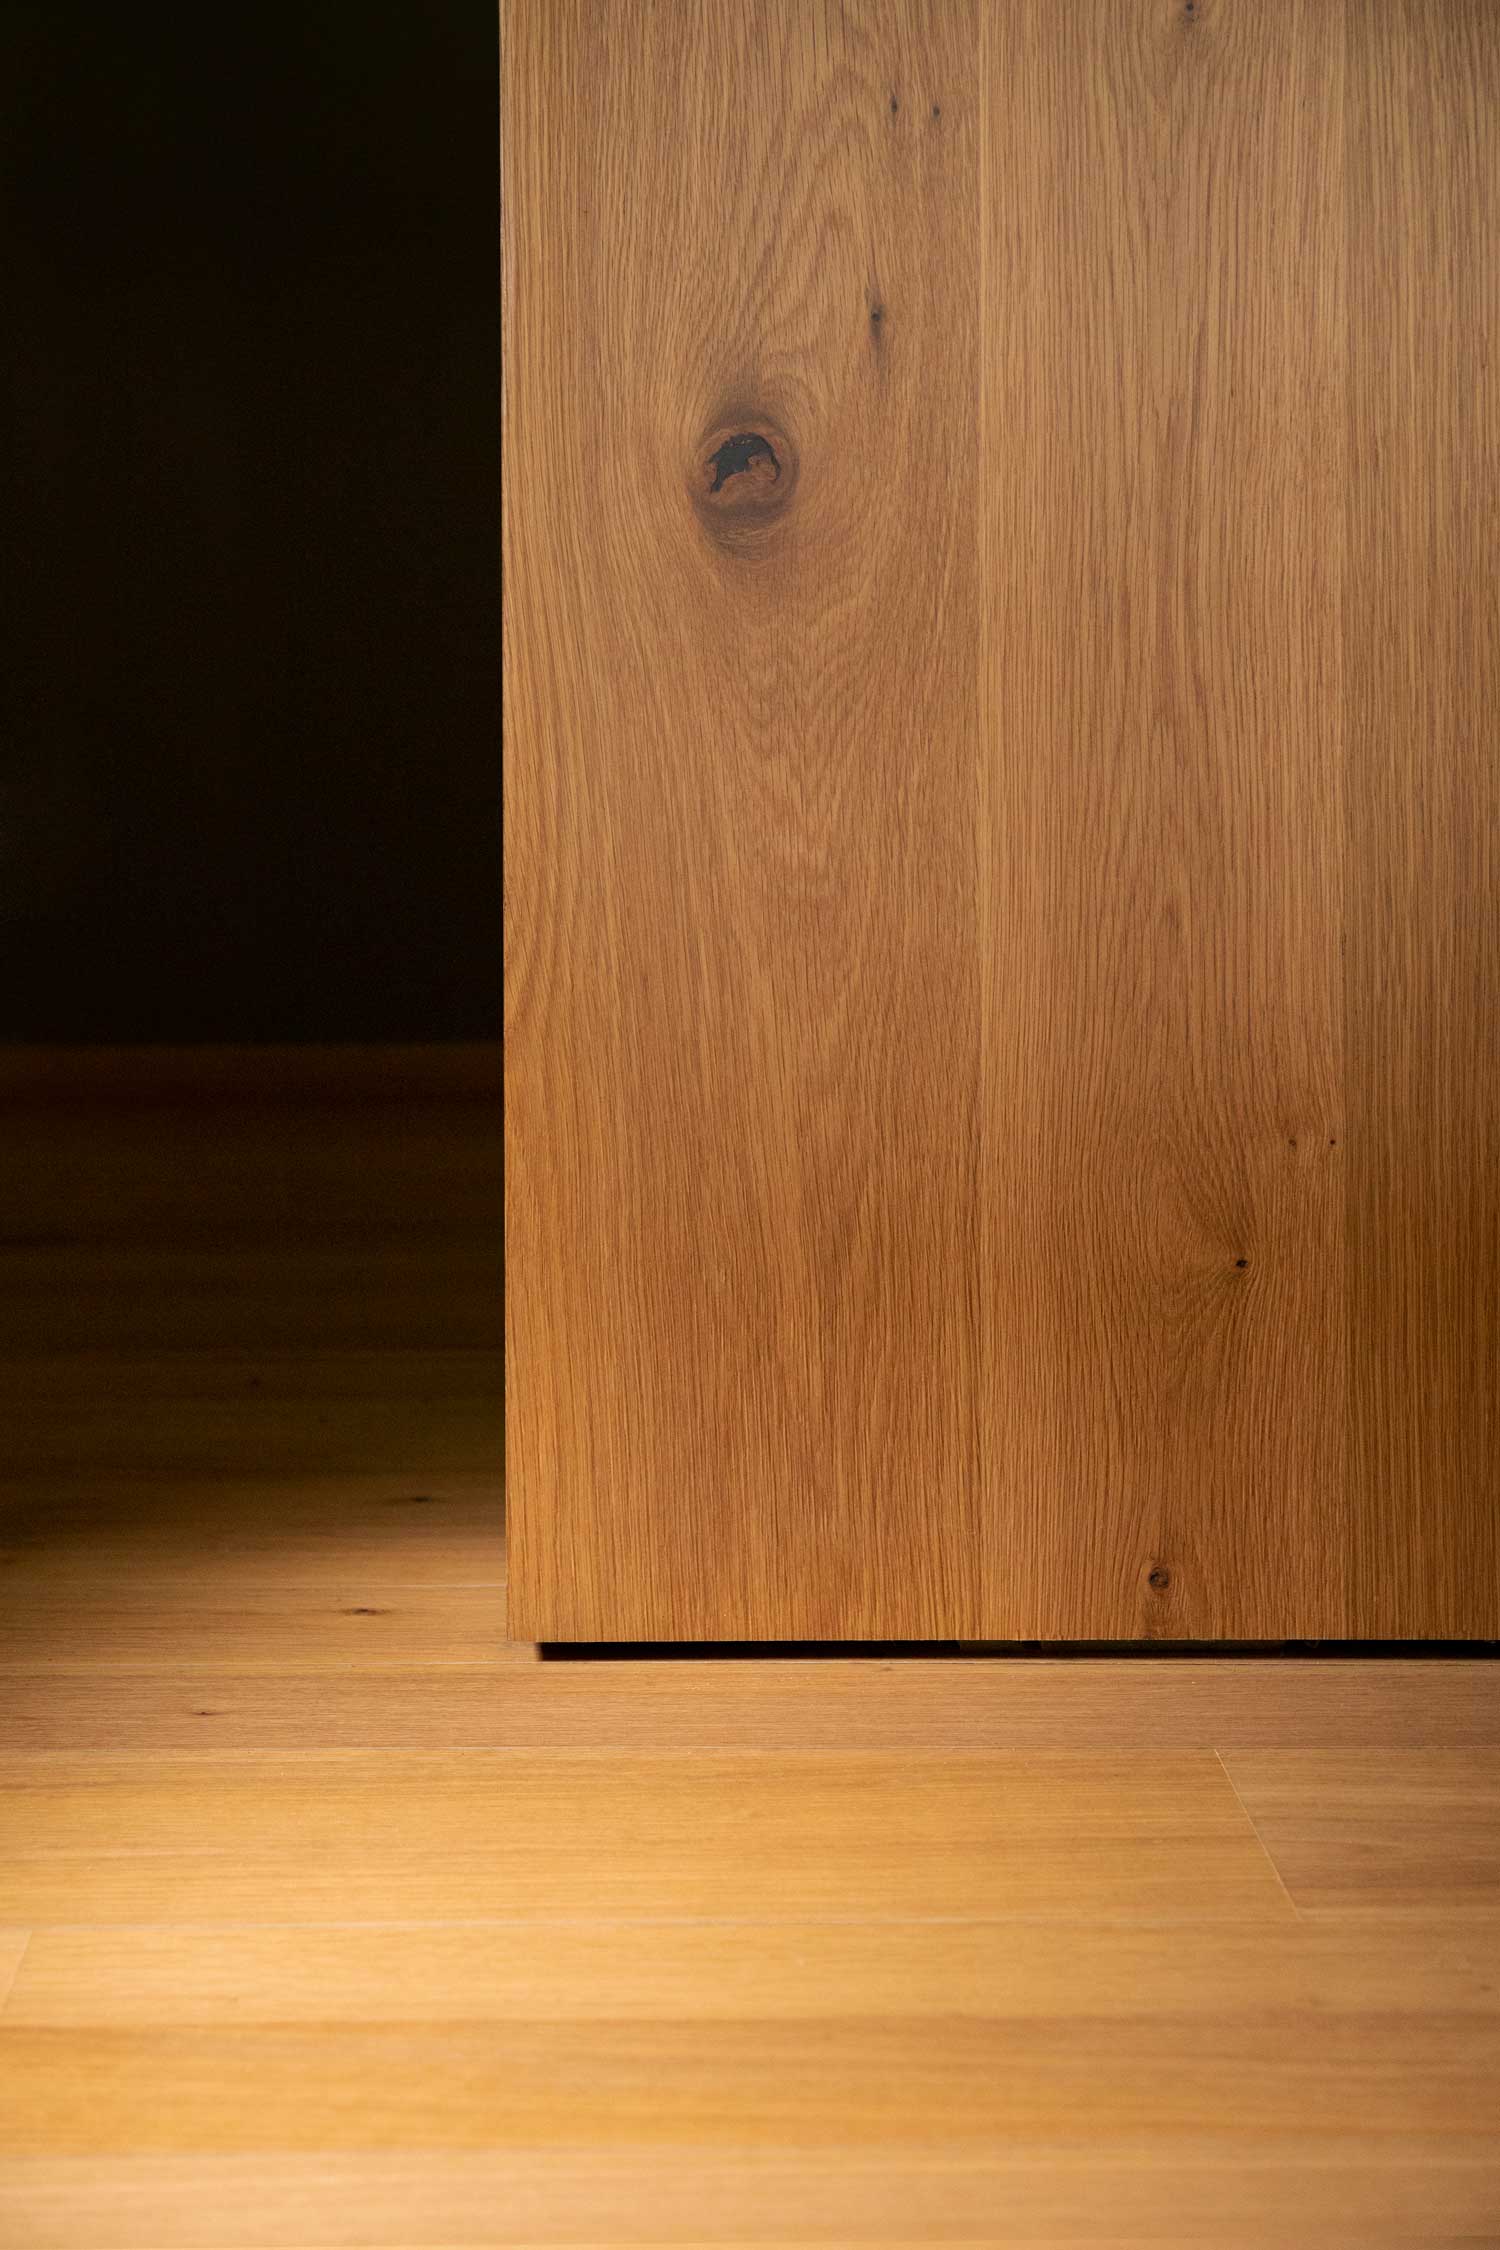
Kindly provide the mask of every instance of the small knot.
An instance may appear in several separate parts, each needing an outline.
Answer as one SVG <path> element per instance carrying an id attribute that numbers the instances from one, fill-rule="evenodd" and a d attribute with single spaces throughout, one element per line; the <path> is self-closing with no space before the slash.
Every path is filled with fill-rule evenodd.
<path id="1" fill-rule="evenodd" d="M 1171 1584 L 1171 1572 L 1166 1566 L 1158 1564 L 1153 1567 L 1148 1574 L 1148 1583 L 1151 1588 L 1159 1592 L 1167 1590 Z"/>
<path id="2" fill-rule="evenodd" d="M 741 402 L 735 414 L 707 427 L 687 461 L 689 495 L 703 527 L 723 551 L 761 552 L 786 514 L 797 480 L 797 451 L 781 425 Z"/>
<path id="3" fill-rule="evenodd" d="M 759 486 L 778 481 L 781 473 L 779 458 L 767 439 L 755 432 L 741 432 L 726 438 L 710 457 L 707 467 L 713 471 L 713 481 L 708 489 L 713 494 L 719 493 L 730 479 L 738 475 L 749 475 Z"/>

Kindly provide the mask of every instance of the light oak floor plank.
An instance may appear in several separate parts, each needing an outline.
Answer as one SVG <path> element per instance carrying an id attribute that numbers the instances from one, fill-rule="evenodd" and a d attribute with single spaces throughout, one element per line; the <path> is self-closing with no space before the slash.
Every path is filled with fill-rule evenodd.
<path id="1" fill-rule="evenodd" d="M 239 1452 L 228 1450 L 204 1470 L 145 1469 L 123 1474 L 118 1464 L 24 1472 L 0 1463 L 0 1658 L 10 1645 L 6 1619 L 24 1617 L 35 1600 L 88 1598 L 119 1587 L 201 1595 L 206 1586 L 243 1590 L 452 1585 L 503 1587 L 502 1482 L 498 1466 L 465 1470 L 384 1466 L 363 1470 L 261 1472 Z M 392 1363 L 387 1378 L 398 1387 L 408 1380 L 405 1367 Z"/>
<path id="2" fill-rule="evenodd" d="M 0 1760 L 6 1849 L 0 1856 L 0 1917 L 15 1922 L 265 1919 L 638 1916 L 778 1919 L 886 1917 L 1203 1918 L 1290 1914 L 1284 1890 L 1216 1761 L 1191 1754 L 1157 1757 L 1147 1769 L 1124 1757 L 657 1755 L 450 1752 L 213 1760 Z"/>
<path id="3" fill-rule="evenodd" d="M 3 2013 L 28 1946 L 31 1932 L 20 1928 L 2 1928 L 0 1932 L 0 2016 Z"/>
<path id="4" fill-rule="evenodd" d="M 1300 1908 L 1344 1917 L 1446 1914 L 1500 1919 L 1500 1753 L 1368 1748 L 1359 1751 L 1240 1754 L 1225 1760 L 1234 1785 Z"/>
<path id="5" fill-rule="evenodd" d="M 161 1753 L 472 1747 L 534 1749 L 1048 1752 L 1079 1748 L 1132 1755 L 1295 1748 L 1342 1750 L 1378 1743 L 1500 1750 L 1500 1665 L 1464 1662 L 1025 1660 L 862 1659 L 509 1664 L 498 1682 L 491 1668 L 452 1665 L 355 1680 L 320 1669 L 321 1650 L 274 1673 L 205 1664 L 188 1676 L 110 1675 L 109 1684 L 23 1670 L 0 1677 L 0 1725 L 7 1743 L 38 1752 Z M 348 1568 L 335 1582 L 363 1589 L 441 1583 L 487 1567 L 484 1533 L 464 1528 L 447 1559 L 426 1530 L 431 1510 L 407 1508 L 401 1486 L 372 1530 L 349 1529 Z M 339 1555 L 335 1535 L 315 1532 L 305 1546 L 290 1532 L 287 1567 L 300 1585 L 334 1581 Z M 225 1563 L 257 1586 L 275 1578 L 270 1543 L 246 1526 L 243 1557 Z M 400 1537 L 410 1531 L 410 1561 L 401 1560 Z"/>
<path id="6" fill-rule="evenodd" d="M 0 1673 L 60 1674 L 88 1681 L 109 1673 L 145 1673 L 179 1679 L 231 1665 L 245 1673 L 279 1675 L 291 1665 L 330 1672 L 534 1661 L 534 1652 L 504 1638 L 504 1595 L 498 1586 L 448 1586 L 378 1589 L 349 1582 L 335 1590 L 224 1585 L 222 1575 L 204 1569 L 194 1583 L 174 1588 L 127 1583 L 102 1592 L 94 1588 L 0 1597 Z"/>
<path id="7" fill-rule="evenodd" d="M 1327 2139 L 1494 2132 L 1496 2028 L 1469 2015 L 1408 2017 L 1387 2037 L 1372 2036 L 1369 2021 L 1322 2017 L 1312 2038 L 1306 2010 L 1270 2008 L 1227 2025 L 1209 2017 L 1092 2019 L 867 2016 L 806 2021 L 495 2021 L 59 2028 L 0 2024 L 0 2155 L 352 2150 L 373 2147 L 534 2149 L 575 2143 L 642 2149 L 878 2147 L 895 2139 L 952 2156 L 1085 2136 L 1091 2146 L 1219 2131 L 1244 2146 L 1263 2136 L 1316 2132 Z"/>
<path id="8" fill-rule="evenodd" d="M 607 2250 L 749 2239 L 762 2244 L 966 2244 L 1067 2241 L 1118 2245 L 1165 2238 L 1185 2250 L 1217 2243 L 1258 2250 L 1281 2238 L 1299 2250 L 1393 2250 L 1402 2241 L 1495 2240 L 1500 2163 L 1492 2138 L 1438 2134 L 1319 2142 L 1303 2133 L 1266 2140 L 1252 2150 L 1210 2134 L 1088 2148 L 1071 2141 L 994 2154 L 904 2149 L 781 2151 L 627 2151 L 580 2144 L 567 2149 L 238 2155 L 15 2158 L 0 2176 L 0 2220 L 30 2250 L 382 2250 L 569 2244 Z M 723 2226 L 704 2233 L 705 2214 L 723 2215 Z"/>
<path id="9" fill-rule="evenodd" d="M 1348 1928 L 1252 1918 L 1237 1926 L 904 1921 L 765 1923 L 432 1924 L 49 1927 L 35 1931 L 0 2015 L 5 2025 L 59 2028 L 496 2021 L 669 2023 L 953 2018 L 1075 2024 L 1089 2037 L 1110 2021 L 1159 2025 L 1166 2040 L 1180 2022 L 1240 2025 L 1277 2015 L 1316 2040 L 1325 2025 L 1345 2039 L 1353 2028 L 1396 2051 L 1408 2019 L 1470 2019 L 1489 2026 L 1500 2070 L 1500 1965 L 1490 1932 L 1441 1919 Z"/>

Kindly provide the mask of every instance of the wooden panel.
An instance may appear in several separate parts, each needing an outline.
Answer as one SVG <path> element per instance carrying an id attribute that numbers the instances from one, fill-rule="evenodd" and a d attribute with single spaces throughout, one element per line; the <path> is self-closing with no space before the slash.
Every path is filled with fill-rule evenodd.
<path id="1" fill-rule="evenodd" d="M 1494 1636 L 1500 1629 L 1500 1081 L 1490 1020 L 1500 985 L 1500 793 L 1490 717 L 1500 683 L 1493 488 L 1499 465 L 1500 23 L 1488 2 L 1083 0 L 1076 7 L 780 0 L 755 16 L 515 0 L 510 52 L 512 1327 L 518 1633 L 548 1638 L 950 1634 L 962 1637 Z"/>
<path id="2" fill-rule="evenodd" d="M 754 11 L 514 0 L 508 26 L 508 1087 L 514 1632 L 535 1637 L 921 1636 L 974 1631 L 977 966 L 976 962 L 978 34 L 970 0 L 772 0 Z"/>
<path id="3" fill-rule="evenodd" d="M 1500 1753 L 1380 1749 L 1338 1753 L 1296 1752 L 1233 1755 L 1227 1763 L 1231 1779 L 1300 1908 L 1380 1917 L 1443 1914 L 1500 1919 Z"/>
<path id="4" fill-rule="evenodd" d="M 985 952 L 984 1456 L 989 1477 L 983 1608 L 995 1635 L 1335 1635 L 1345 1629 L 1339 1530 L 1343 1500 L 1338 610 L 1341 555 L 1339 12 L 1312 0 L 1019 4 L 988 11 L 984 445 L 989 619 Z"/>
<path id="5" fill-rule="evenodd" d="M 1348 864 L 1349 1311 L 1352 1508 L 1351 1608 L 1363 1631 L 1402 1634 L 1500 1634 L 1500 1079 L 1495 1040 L 1500 988 L 1500 616 L 1495 495 L 1500 464 L 1500 17 L 1488 0 L 1388 0 L 1352 9 L 1348 188 L 1351 343 L 1345 680 L 1349 699 Z"/>

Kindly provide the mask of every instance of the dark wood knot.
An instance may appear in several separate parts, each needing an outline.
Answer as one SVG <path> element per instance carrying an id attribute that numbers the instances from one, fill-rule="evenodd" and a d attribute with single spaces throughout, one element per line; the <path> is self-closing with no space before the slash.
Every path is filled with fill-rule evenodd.
<path id="1" fill-rule="evenodd" d="M 762 496 L 781 479 L 781 464 L 771 441 L 759 432 L 739 432 L 724 438 L 705 463 L 709 497 L 717 496 L 736 476 L 749 479 L 751 491 Z"/>
<path id="2" fill-rule="evenodd" d="M 797 463 L 795 448 L 780 425 L 759 413 L 727 418 L 710 427 L 700 440 L 689 473 L 690 498 L 703 529 L 724 552 L 750 556 L 764 549 L 787 510 L 796 481 Z"/>

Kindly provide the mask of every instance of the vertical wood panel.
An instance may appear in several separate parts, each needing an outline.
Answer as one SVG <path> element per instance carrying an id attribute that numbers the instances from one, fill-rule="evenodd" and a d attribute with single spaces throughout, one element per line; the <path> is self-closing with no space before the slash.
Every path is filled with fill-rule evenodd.
<path id="1" fill-rule="evenodd" d="M 987 17 L 986 524 L 990 729 L 987 780 L 984 1445 L 994 1523 L 984 1558 L 987 1629 L 998 1634 L 1317 1635 L 1341 1630 L 1342 1417 L 1340 1019 L 1340 51 L 1337 11 L 1298 0 L 1053 7 L 1028 0 Z"/>
<path id="2" fill-rule="evenodd" d="M 514 1631 L 546 1637 L 1486 1635 L 1500 1631 L 1500 1536 L 1496 1536 L 1500 807 L 1496 802 L 1495 337 L 1500 331 L 1500 16 L 1482 0 L 1131 0 L 1007 0 L 770 0 L 745 10 L 513 0 L 507 36 L 509 1245 Z"/>
<path id="3" fill-rule="evenodd" d="M 1500 1634 L 1500 1053 L 1500 595 L 1497 508 L 1500 454 L 1500 14 L 1486 1 L 1365 0 L 1350 7 L 1350 158 L 1347 178 L 1351 330 L 1349 540 L 1346 665 L 1350 702 L 1347 967 L 1352 1528 L 1350 1605 L 1362 1631 L 1395 1635 Z"/>
<path id="4" fill-rule="evenodd" d="M 508 28 L 509 355 L 509 1184 L 513 1630 L 547 1637 L 925 1634 L 974 1626 L 973 1176 L 979 1033 L 974 939 L 977 718 L 977 33 L 967 0 L 669 8 L 516 0 Z"/>

